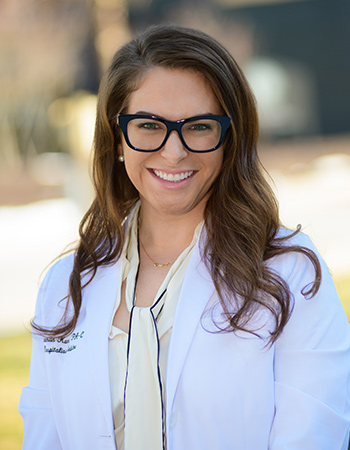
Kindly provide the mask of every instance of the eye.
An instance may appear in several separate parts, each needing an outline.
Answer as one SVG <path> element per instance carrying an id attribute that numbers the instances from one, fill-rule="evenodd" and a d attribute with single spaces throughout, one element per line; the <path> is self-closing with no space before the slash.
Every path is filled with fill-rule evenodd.
<path id="1" fill-rule="evenodd" d="M 212 127 L 207 123 L 194 123 L 193 125 L 192 123 L 190 129 L 194 131 L 208 131 L 212 129 Z"/>
<path id="2" fill-rule="evenodd" d="M 160 128 L 158 123 L 152 122 L 143 122 L 145 123 L 140 123 L 138 124 L 138 128 L 143 129 L 153 130 L 158 129 Z"/>

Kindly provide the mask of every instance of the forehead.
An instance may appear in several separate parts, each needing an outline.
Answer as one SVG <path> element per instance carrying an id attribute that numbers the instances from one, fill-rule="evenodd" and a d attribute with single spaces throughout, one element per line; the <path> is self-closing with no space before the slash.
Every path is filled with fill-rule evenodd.
<path id="1" fill-rule="evenodd" d="M 202 114 L 221 114 L 221 108 L 209 84 L 203 75 L 197 71 L 179 69 L 154 68 L 146 74 L 135 91 L 130 95 L 127 112 L 130 114 L 141 113 L 148 113 L 172 120 L 176 120 Z"/>

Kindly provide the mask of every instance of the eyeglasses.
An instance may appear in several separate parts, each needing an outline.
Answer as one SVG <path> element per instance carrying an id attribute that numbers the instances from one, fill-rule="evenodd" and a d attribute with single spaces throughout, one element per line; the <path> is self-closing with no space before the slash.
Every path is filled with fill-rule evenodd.
<path id="1" fill-rule="evenodd" d="M 176 131 L 186 149 L 192 152 L 202 153 L 214 151 L 221 146 L 225 134 L 229 127 L 231 119 L 227 116 L 207 115 L 197 116 L 176 121 L 165 120 L 151 115 L 137 115 L 118 115 L 117 122 L 123 133 L 127 145 L 134 150 L 144 152 L 154 152 L 160 150 L 165 144 L 171 132 Z"/>

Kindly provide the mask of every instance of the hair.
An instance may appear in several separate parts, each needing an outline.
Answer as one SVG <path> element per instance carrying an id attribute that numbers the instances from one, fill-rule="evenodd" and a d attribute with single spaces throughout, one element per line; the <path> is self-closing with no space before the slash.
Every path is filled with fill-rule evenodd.
<path id="1" fill-rule="evenodd" d="M 117 51 L 107 72 L 103 78 L 99 88 L 94 140 L 93 168 L 92 173 L 95 190 L 95 199 L 82 220 L 79 228 L 80 238 L 74 257 L 74 264 L 69 283 L 69 301 L 73 302 L 74 316 L 68 317 L 68 300 L 65 314 L 61 322 L 53 330 L 34 324 L 35 329 L 53 336 L 67 336 L 75 328 L 82 302 L 82 290 L 94 277 L 99 266 L 111 264 L 120 257 L 124 239 L 124 221 L 139 198 L 139 193 L 130 181 L 123 164 L 118 161 L 118 146 L 121 142 L 121 132 L 116 123 L 116 116 L 127 109 L 130 94 L 136 90 L 147 73 L 155 68 L 177 69 L 196 71 L 205 77 L 224 113 L 231 117 L 231 126 L 225 136 L 223 143 L 224 156 L 221 170 L 211 189 L 204 215 L 207 237 L 202 256 L 210 272 L 222 306 L 227 316 L 227 326 L 220 331 L 243 331 L 256 332 L 248 326 L 257 309 L 265 308 L 272 315 L 274 326 L 269 341 L 274 342 L 281 333 L 291 314 L 294 300 L 286 281 L 270 269 L 267 263 L 272 257 L 289 252 L 299 252 L 306 256 L 313 264 L 315 271 L 315 281 L 301 292 L 312 297 L 319 288 L 321 277 L 320 264 L 315 254 L 307 248 L 288 244 L 288 238 L 295 235 L 299 230 L 284 237 L 277 237 L 280 224 L 277 201 L 266 179 L 257 154 L 258 122 L 255 99 L 241 70 L 234 59 L 224 47 L 211 37 L 200 31 L 176 26 L 156 26 L 150 28 Z M 82 273 L 90 272 L 89 281 L 82 286 Z"/>

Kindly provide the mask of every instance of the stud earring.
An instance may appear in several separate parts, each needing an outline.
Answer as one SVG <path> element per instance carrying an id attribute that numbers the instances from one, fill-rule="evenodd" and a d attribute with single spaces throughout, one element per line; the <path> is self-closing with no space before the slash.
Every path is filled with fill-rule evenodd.
<path id="1" fill-rule="evenodd" d="M 124 162 L 124 156 L 123 155 L 119 155 L 118 157 L 118 161 L 120 162 Z"/>

